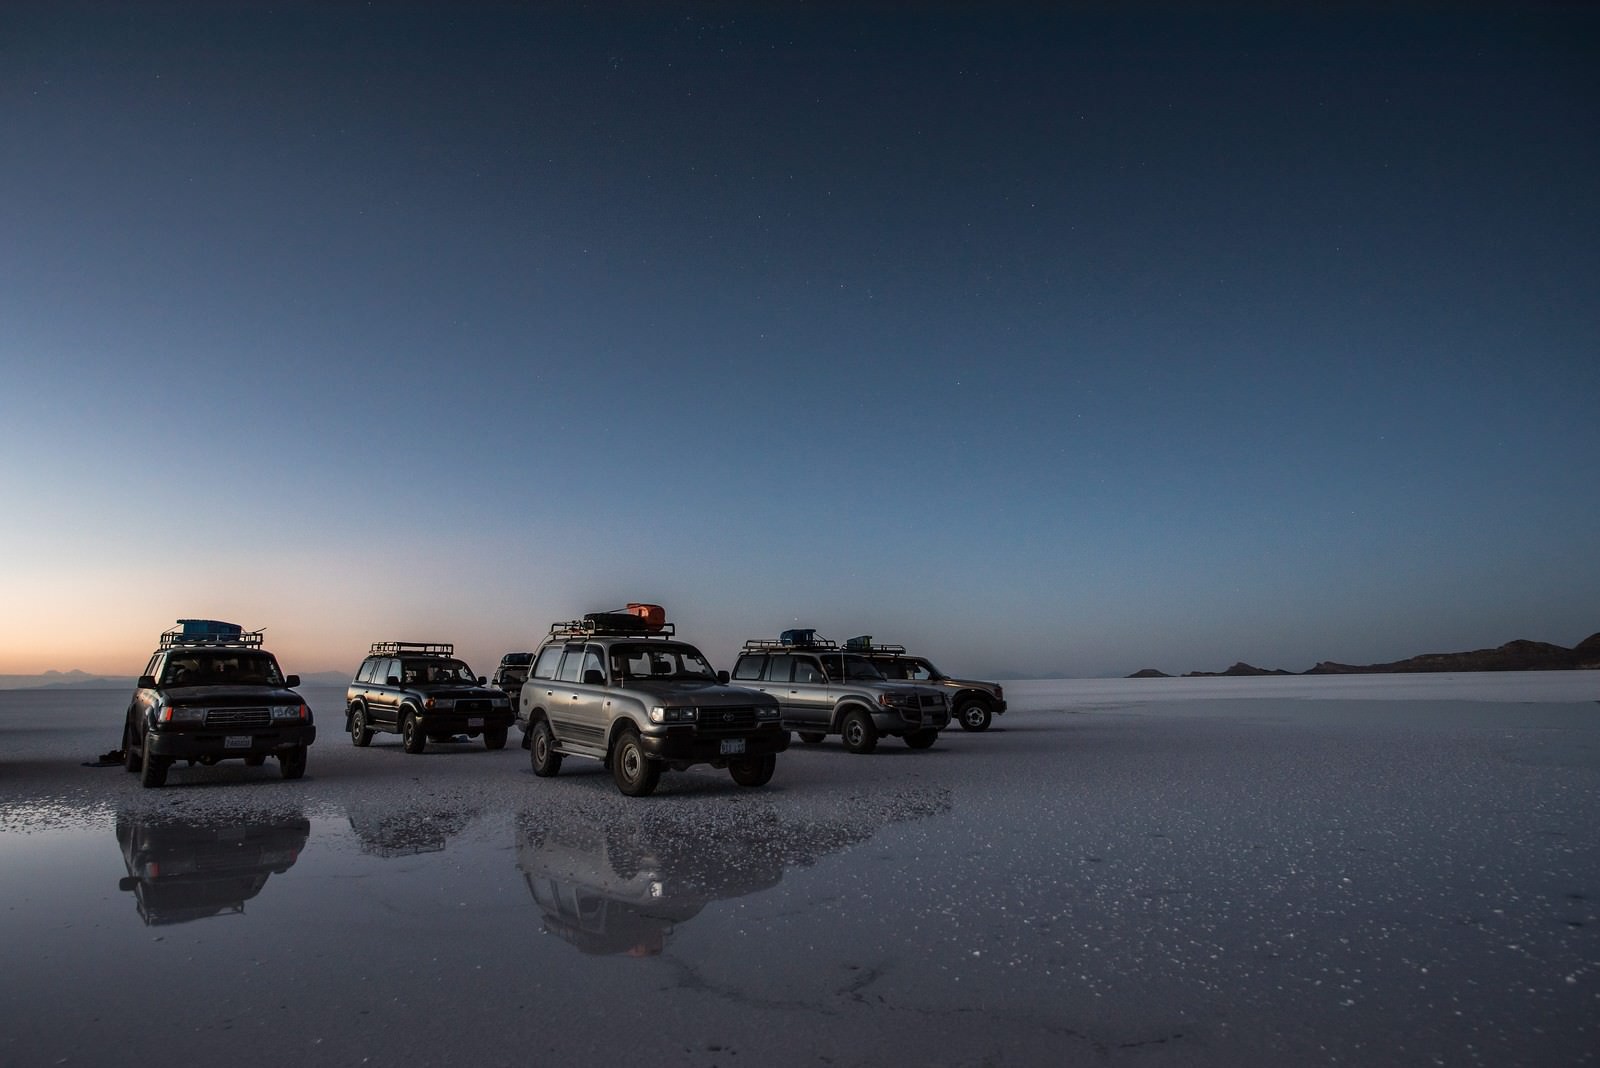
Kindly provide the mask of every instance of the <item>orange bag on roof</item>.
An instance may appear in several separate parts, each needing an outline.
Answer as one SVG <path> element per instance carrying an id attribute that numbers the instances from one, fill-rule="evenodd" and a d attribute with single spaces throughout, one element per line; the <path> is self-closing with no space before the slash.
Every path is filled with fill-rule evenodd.
<path id="1" fill-rule="evenodd" d="M 661 630 L 665 622 L 665 611 L 661 605 L 644 603 L 627 603 L 625 612 L 639 616 L 645 621 L 646 629 L 651 632 L 657 632 Z"/>

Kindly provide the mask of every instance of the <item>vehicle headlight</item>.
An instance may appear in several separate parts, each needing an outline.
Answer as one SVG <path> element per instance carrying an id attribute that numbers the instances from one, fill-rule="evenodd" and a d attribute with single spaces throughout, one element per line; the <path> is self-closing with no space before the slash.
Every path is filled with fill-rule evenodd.
<path id="1" fill-rule="evenodd" d="M 204 724 L 207 710 L 202 707 L 181 707 L 163 706 L 158 715 L 159 722 L 188 725 L 195 725 Z"/>
<path id="2" fill-rule="evenodd" d="M 693 722 L 697 721 L 697 711 L 696 707 L 652 706 L 649 713 L 650 722 L 657 724 Z"/>
<path id="3" fill-rule="evenodd" d="M 756 706 L 756 715 L 758 719 L 774 719 L 778 718 L 780 714 L 780 710 L 778 706 L 775 705 L 771 706 Z"/>
<path id="4" fill-rule="evenodd" d="M 308 718 L 308 708 L 303 704 L 298 705 L 274 706 L 271 711 L 271 717 L 273 721 L 282 721 L 303 720 Z"/>
<path id="5" fill-rule="evenodd" d="M 916 697 L 900 694 L 890 694 L 886 693 L 879 696 L 879 702 L 882 706 L 897 708 L 916 707 Z"/>

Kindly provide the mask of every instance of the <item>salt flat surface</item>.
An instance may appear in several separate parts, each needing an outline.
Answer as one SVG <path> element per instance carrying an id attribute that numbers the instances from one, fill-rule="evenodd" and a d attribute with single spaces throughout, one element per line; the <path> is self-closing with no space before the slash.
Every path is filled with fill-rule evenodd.
<path id="1" fill-rule="evenodd" d="M 971 1065 L 1594 1064 L 1600 1037 L 1600 704 L 1524 675 L 1516 696 L 1484 696 L 1499 675 L 1462 681 L 1476 696 L 1375 688 L 1372 675 L 1326 681 L 1368 687 L 1360 699 L 1267 692 L 1309 678 L 1008 683 L 1013 709 L 984 735 L 951 731 L 926 753 L 887 741 L 869 758 L 796 743 L 768 788 L 750 791 L 711 771 L 667 775 L 655 798 L 623 799 L 596 765 L 573 760 L 556 780 L 533 778 L 522 750 L 451 744 L 407 757 L 391 735 L 357 751 L 340 731 L 340 692 L 307 688 L 322 729 L 304 780 L 283 783 L 271 767 L 175 768 L 165 790 L 143 791 L 130 774 L 78 763 L 116 744 L 125 692 L 0 693 L 0 934 L 10 966 L 0 972 L 0 1063 L 154 1063 L 197 1053 L 243 1064 L 512 1064 L 630 1060 L 669 1065 Z"/>

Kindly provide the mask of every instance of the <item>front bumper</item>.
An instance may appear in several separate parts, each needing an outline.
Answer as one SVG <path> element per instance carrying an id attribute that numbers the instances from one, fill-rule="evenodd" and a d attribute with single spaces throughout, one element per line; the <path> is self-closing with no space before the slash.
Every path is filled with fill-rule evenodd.
<path id="1" fill-rule="evenodd" d="M 722 735 L 701 734 L 696 727 L 668 728 L 664 733 L 640 735 L 641 746 L 650 757 L 671 763 L 695 764 L 700 763 L 722 764 L 731 759 L 780 753 L 790 746 L 790 732 L 775 723 L 745 733 Z M 745 747 L 743 753 L 729 754 L 723 751 L 722 741 L 742 738 Z"/>
<path id="2" fill-rule="evenodd" d="M 150 730 L 145 742 L 147 753 L 167 759 L 180 760 L 241 758 L 256 755 L 268 755 L 311 745 L 316 738 L 316 727 L 311 724 L 294 724 L 276 728 L 255 728 L 230 731 L 210 728 L 195 730 Z M 239 743 L 241 739 L 248 739 L 248 746 Z"/>
<path id="3" fill-rule="evenodd" d="M 874 725 L 880 734 L 900 735 L 926 729 L 943 730 L 951 720 L 947 709 L 923 711 L 921 715 L 890 711 L 874 712 L 871 716 Z"/>
<path id="4" fill-rule="evenodd" d="M 497 729 L 508 730 L 514 724 L 514 714 L 510 709 L 477 711 L 426 711 L 419 718 L 419 724 L 425 732 L 476 735 L 485 731 Z"/>

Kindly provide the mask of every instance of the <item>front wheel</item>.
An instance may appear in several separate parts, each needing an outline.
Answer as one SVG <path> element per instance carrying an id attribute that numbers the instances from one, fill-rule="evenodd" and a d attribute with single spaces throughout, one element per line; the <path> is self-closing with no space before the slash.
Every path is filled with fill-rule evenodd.
<path id="1" fill-rule="evenodd" d="M 876 747 L 878 739 L 878 732 L 870 717 L 864 712 L 857 710 L 847 714 L 842 726 L 842 738 L 848 751 L 858 754 L 867 754 L 873 752 Z"/>
<path id="2" fill-rule="evenodd" d="M 484 746 L 489 750 L 502 750 L 506 744 L 508 735 L 508 728 L 504 727 L 486 728 L 483 734 Z"/>
<path id="3" fill-rule="evenodd" d="M 636 797 L 648 795 L 653 792 L 659 780 L 661 768 L 659 764 L 648 757 L 636 732 L 628 728 L 620 735 L 612 753 L 612 768 L 614 779 L 619 789 L 624 795 Z"/>
<path id="4" fill-rule="evenodd" d="M 988 729 L 991 722 L 991 713 L 989 707 L 981 701 L 971 700 L 960 706 L 955 712 L 955 716 L 964 730 L 978 732 Z"/>
<path id="5" fill-rule="evenodd" d="M 776 763 L 776 757 L 773 753 L 760 756 L 746 757 L 730 761 L 728 767 L 731 776 L 736 783 L 745 787 L 759 787 L 768 783 L 774 774 Z"/>
<path id="6" fill-rule="evenodd" d="M 925 728 L 904 735 L 905 744 L 914 749 L 926 749 L 932 746 L 938 737 L 938 729 Z"/>
<path id="7" fill-rule="evenodd" d="M 562 755 L 555 750 L 553 733 L 547 721 L 541 719 L 535 725 L 529 736 L 529 746 L 532 769 L 536 776 L 549 777 L 556 775 L 559 771 L 562 763 Z"/>
<path id="8" fill-rule="evenodd" d="M 401 734 L 404 751 L 409 754 L 419 754 L 425 751 L 427 743 L 427 735 L 423 730 L 415 714 L 408 712 L 403 717 Z"/>
<path id="9" fill-rule="evenodd" d="M 280 752 L 278 756 L 282 778 L 286 780 L 295 780 L 301 778 L 305 771 L 307 763 L 307 747 L 302 746 Z"/>
<path id="10" fill-rule="evenodd" d="M 353 745 L 357 747 L 365 747 L 369 746 L 373 736 L 373 732 L 367 718 L 366 709 L 357 705 L 352 711 L 350 719 L 350 733 Z"/>

